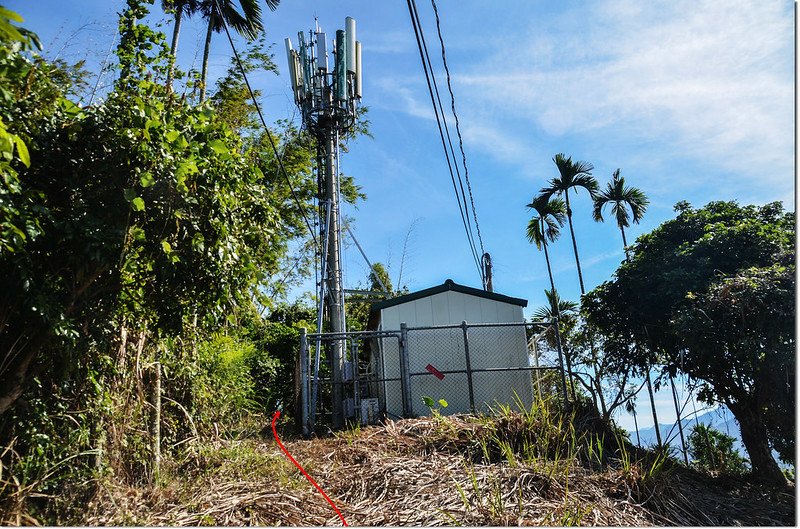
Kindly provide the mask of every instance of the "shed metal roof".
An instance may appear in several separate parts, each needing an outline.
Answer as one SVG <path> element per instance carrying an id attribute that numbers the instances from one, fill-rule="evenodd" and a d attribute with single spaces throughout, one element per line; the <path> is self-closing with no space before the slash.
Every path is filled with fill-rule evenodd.
<path id="1" fill-rule="evenodd" d="M 452 279 L 447 279 L 443 284 L 386 300 L 372 304 L 370 312 L 374 313 L 386 308 L 405 303 L 444 292 L 448 291 L 452 291 L 523 307 L 527 307 L 528 301 L 523 299 L 512 297 L 462 285 L 455 283 Z"/>

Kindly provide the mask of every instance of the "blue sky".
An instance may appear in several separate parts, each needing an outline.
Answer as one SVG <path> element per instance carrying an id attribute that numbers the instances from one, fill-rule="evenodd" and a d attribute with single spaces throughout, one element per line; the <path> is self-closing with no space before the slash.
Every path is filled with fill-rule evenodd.
<path id="1" fill-rule="evenodd" d="M 560 152 L 595 165 L 594 175 L 603 187 L 615 169 L 648 195 L 652 203 L 641 225 L 628 230 L 629 241 L 673 217 L 672 206 L 681 199 L 700 207 L 709 201 L 730 199 L 759 204 L 777 200 L 794 209 L 794 20 L 792 1 L 566 1 L 492 2 L 439 0 L 439 10 L 483 242 L 493 258 L 495 291 L 529 300 L 528 314 L 544 303 L 543 289 L 548 288 L 544 257 L 524 237 L 529 214 L 524 205 L 557 173 L 551 157 Z M 369 198 L 355 209 L 347 208 L 355 233 L 370 259 L 387 264 L 395 282 L 403 264 L 402 283 L 413 291 L 442 283 L 447 278 L 478 288 L 481 281 L 470 255 L 439 139 L 405 2 L 287 0 L 274 12 L 264 11 L 268 40 L 275 43 L 275 60 L 282 72 L 286 70 L 283 38 L 313 27 L 315 14 L 328 34 L 343 27 L 345 15 L 356 18 L 363 48 L 364 94 L 374 139 L 359 138 L 342 158 L 342 170 L 354 176 Z M 123 0 L 84 0 L 67 4 L 61 0 L 9 0 L 5 5 L 27 19 L 23 25 L 39 33 L 48 58 L 80 59 L 96 70 L 111 45 Z M 593 222 L 587 194 L 581 193 L 573 202 L 575 227 L 587 290 L 610 278 L 623 257 L 620 233 L 614 225 Z M 265 94 L 261 101 L 268 121 L 296 117 L 288 77 L 257 72 L 250 81 Z M 564 298 L 577 299 L 580 292 L 567 228 L 551 250 L 556 286 Z M 183 69 L 200 66 L 204 33 L 200 19 L 184 25 L 178 61 Z M 367 276 L 368 268 L 354 246 L 345 249 L 345 285 L 354 287 Z M 440 53 L 431 3 L 422 0 L 418 6 L 433 61 Z M 211 58 L 211 78 L 224 73 L 231 51 L 223 35 L 215 35 Z M 436 62 L 439 87 L 446 93 L 441 62 Z M 313 289 L 313 282 L 298 287 L 294 294 Z M 155 7 L 153 20 L 166 19 Z"/>

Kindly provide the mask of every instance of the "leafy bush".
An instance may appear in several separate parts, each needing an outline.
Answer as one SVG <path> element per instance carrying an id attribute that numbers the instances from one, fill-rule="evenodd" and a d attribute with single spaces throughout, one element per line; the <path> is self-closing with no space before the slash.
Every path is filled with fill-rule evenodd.
<path id="1" fill-rule="evenodd" d="M 746 461 L 733 447 L 734 438 L 710 426 L 699 424 L 694 426 L 689 438 L 689 451 L 695 465 L 701 469 L 721 472 L 731 474 L 742 474 L 747 470 Z"/>
<path id="2" fill-rule="evenodd" d="M 192 380 L 193 396 L 193 414 L 200 425 L 212 427 L 216 423 L 218 428 L 222 425 L 235 425 L 248 415 L 257 412 L 258 407 L 254 399 L 255 387 L 247 361 L 253 354 L 254 348 L 252 343 L 227 335 L 215 335 L 212 339 L 199 345 L 198 354 L 199 375 Z"/>

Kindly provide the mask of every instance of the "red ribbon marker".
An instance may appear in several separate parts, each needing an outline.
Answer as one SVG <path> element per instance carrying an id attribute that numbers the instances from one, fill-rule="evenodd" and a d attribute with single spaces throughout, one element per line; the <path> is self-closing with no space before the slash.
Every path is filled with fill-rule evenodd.
<path id="1" fill-rule="evenodd" d="M 279 446 L 284 453 L 301 472 L 316 488 L 324 497 L 342 520 L 344 526 L 348 526 L 347 522 L 339 510 L 334 503 L 314 480 L 292 456 L 279 439 L 276 429 L 276 422 L 280 415 L 280 410 L 277 410 L 273 416 L 272 423 L 272 428 L 275 440 L 276 440 Z"/>
<path id="2" fill-rule="evenodd" d="M 435 376 L 441 381 L 445 378 L 445 375 L 439 371 L 434 367 L 430 364 L 426 365 L 426 370 L 433 374 Z"/>

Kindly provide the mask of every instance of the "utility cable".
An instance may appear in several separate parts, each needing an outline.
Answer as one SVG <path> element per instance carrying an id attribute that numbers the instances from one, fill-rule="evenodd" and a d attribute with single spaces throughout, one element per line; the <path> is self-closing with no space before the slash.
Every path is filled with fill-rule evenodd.
<path id="1" fill-rule="evenodd" d="M 467 200 L 463 182 L 456 159 L 454 148 L 437 83 L 436 78 L 424 35 L 424 31 L 420 20 L 415 0 L 411 0 L 413 8 L 413 17 L 418 29 L 425 58 L 424 60 L 429 70 L 438 107 L 444 127 L 444 131 L 447 138 L 447 146 L 443 146 L 448 157 L 447 148 L 449 146 L 450 154 L 455 165 L 455 173 L 458 179 L 461 195 L 460 199 L 458 196 L 458 190 L 456 190 L 460 208 L 463 200 L 463 210 L 467 220 L 466 225 L 468 236 L 473 254 L 479 269 L 479 274 L 483 282 L 485 282 L 483 269 L 480 263 L 480 258 L 477 252 L 472 227 L 467 209 Z M 436 102 L 434 106 L 436 109 Z"/>
<path id="2" fill-rule="evenodd" d="M 439 133 L 445 153 L 445 156 L 463 224 L 474 260 L 480 275 L 483 279 L 483 273 L 474 243 L 468 225 L 468 216 L 465 214 L 466 204 L 462 207 L 454 173 L 447 147 L 445 136 L 439 114 L 439 108 L 437 104 L 431 80 L 432 71 L 428 73 L 428 64 L 425 58 L 425 54 L 420 34 L 422 29 L 418 24 L 418 17 L 415 16 L 416 9 L 414 0 L 407 0 L 407 4 L 425 76 L 428 89 L 433 107 Z"/>
<path id="3" fill-rule="evenodd" d="M 472 232 L 472 228 L 467 211 L 467 200 L 463 182 L 456 159 L 454 148 L 442 102 L 433 66 L 428 50 L 423 28 L 419 16 L 415 0 L 412 0 L 413 14 L 416 24 L 419 29 L 419 34 L 424 52 L 425 60 L 429 69 L 438 107 L 440 113 L 452 160 L 455 165 L 455 172 L 458 179 L 461 195 L 460 201 L 463 201 L 463 206 L 467 219 L 467 227 L 469 231 L 469 238 L 474 249 L 474 236 Z M 477 250 L 475 250 L 476 255 L 477 257 Z"/>
<path id="4" fill-rule="evenodd" d="M 446 74 L 447 84 L 451 99 L 451 107 L 455 122 L 459 146 L 462 157 L 462 161 L 464 169 L 464 174 L 469 194 L 470 202 L 481 252 L 481 255 L 485 255 L 485 252 L 478 221 L 474 199 L 469 177 L 465 152 L 463 146 L 463 141 L 458 116 L 456 112 L 455 99 L 451 84 L 451 77 L 446 58 L 445 47 L 441 31 L 439 14 L 435 0 L 431 0 L 435 16 L 438 36 L 440 42 L 442 53 L 442 61 Z"/>
<path id="5" fill-rule="evenodd" d="M 300 201 L 292 185 L 283 163 L 261 110 L 250 84 L 229 30 L 226 21 L 220 16 L 220 20 L 225 31 L 233 52 L 239 69 L 242 76 L 261 122 L 266 132 L 267 137 L 277 160 L 280 170 L 283 175 L 313 240 L 315 245 L 317 245 L 317 239 Z M 218 10 L 220 8 L 218 0 L 214 0 Z"/>

